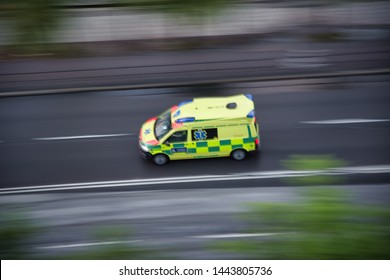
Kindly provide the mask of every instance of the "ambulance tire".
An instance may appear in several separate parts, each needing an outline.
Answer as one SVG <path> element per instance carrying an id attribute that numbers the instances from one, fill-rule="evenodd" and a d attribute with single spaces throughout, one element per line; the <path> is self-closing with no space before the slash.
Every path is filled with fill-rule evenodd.
<path id="1" fill-rule="evenodd" d="M 162 154 L 156 154 L 153 158 L 154 163 L 158 165 L 162 165 L 166 164 L 169 160 L 169 159 L 166 155 Z"/>
<path id="2" fill-rule="evenodd" d="M 245 159 L 247 155 L 247 152 L 245 150 L 241 149 L 237 149 L 233 151 L 232 150 L 231 157 L 235 160 L 240 161 Z"/>

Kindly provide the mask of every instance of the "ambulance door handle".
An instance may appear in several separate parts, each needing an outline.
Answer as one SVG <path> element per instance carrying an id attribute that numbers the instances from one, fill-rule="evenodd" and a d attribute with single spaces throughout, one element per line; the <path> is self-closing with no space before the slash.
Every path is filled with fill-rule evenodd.
<path id="1" fill-rule="evenodd" d="M 186 146 L 187 146 L 187 147 L 192 149 L 192 148 L 196 147 L 196 144 L 193 142 L 188 142 Z"/>

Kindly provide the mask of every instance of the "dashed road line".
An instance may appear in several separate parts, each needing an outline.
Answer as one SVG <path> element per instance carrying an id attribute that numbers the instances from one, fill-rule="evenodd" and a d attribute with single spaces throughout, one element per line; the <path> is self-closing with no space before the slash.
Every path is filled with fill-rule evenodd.
<path id="1" fill-rule="evenodd" d="M 221 234 L 207 235 L 193 236 L 190 238 L 201 239 L 220 239 L 237 238 L 241 238 L 260 237 L 265 237 L 270 236 L 284 234 L 288 234 L 286 233 L 227 233 L 225 234 Z"/>
<path id="2" fill-rule="evenodd" d="M 126 244 L 130 244 L 140 242 L 140 240 L 129 240 L 127 241 L 117 241 L 97 242 L 80 243 L 62 244 L 48 246 L 45 246 L 37 247 L 37 249 L 45 250 L 58 249 L 65 249 L 74 248 L 85 247 L 98 246 L 109 245 Z"/>
<path id="3" fill-rule="evenodd" d="M 121 134 L 112 134 L 92 135 L 88 135 L 68 136 L 50 137 L 32 138 L 32 140 L 39 141 L 48 141 L 65 140 L 84 139 L 100 138 L 117 137 L 135 135 L 132 133 L 125 133 Z"/>
<path id="4" fill-rule="evenodd" d="M 347 124 L 366 123 L 385 122 L 389 122 L 390 120 L 390 119 L 336 119 L 332 120 L 328 120 L 312 121 L 302 121 L 299 123 L 308 124 Z"/>

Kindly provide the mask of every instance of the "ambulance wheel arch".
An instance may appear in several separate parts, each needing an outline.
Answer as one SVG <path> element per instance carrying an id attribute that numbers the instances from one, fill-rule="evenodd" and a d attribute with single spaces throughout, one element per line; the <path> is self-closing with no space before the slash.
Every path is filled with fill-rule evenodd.
<path id="1" fill-rule="evenodd" d="M 154 154 L 153 159 L 154 163 L 158 165 L 163 165 L 169 162 L 169 157 L 167 155 L 160 153 L 155 155 Z"/>
<path id="2" fill-rule="evenodd" d="M 243 149 L 236 149 L 232 151 L 230 155 L 233 159 L 239 161 L 244 160 L 247 156 L 247 151 Z"/>

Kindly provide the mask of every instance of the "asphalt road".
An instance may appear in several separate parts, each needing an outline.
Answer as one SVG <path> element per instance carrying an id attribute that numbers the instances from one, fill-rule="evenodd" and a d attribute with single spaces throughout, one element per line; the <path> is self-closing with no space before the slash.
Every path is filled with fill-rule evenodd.
<path id="1" fill-rule="evenodd" d="M 298 200 L 300 187 L 288 186 L 284 178 L 289 176 L 281 162 L 294 154 L 332 155 L 345 161 L 347 169 L 341 173 L 344 180 L 331 188 L 340 188 L 348 192 L 350 198 L 359 202 L 388 205 L 390 198 L 389 189 L 390 119 L 388 87 L 388 76 L 310 81 L 234 84 L 210 88 L 184 88 L 17 97 L 0 99 L 0 205 L 27 213 L 29 219 L 44 228 L 38 235 L 30 239 L 25 249 L 34 253 L 26 257 L 59 256 L 111 244 L 128 245 L 157 251 L 153 258 L 164 257 L 190 259 L 233 259 L 246 257 L 211 249 L 218 241 L 245 238 L 263 238 L 267 231 L 249 235 L 248 225 L 237 215 L 246 211 L 248 202 L 264 201 L 293 202 Z M 262 153 L 240 163 L 228 158 L 172 162 L 160 168 L 142 159 L 138 152 L 137 139 L 140 126 L 147 119 L 163 111 L 168 107 L 190 97 L 233 94 L 247 91 L 253 94 L 261 129 Z M 120 239 L 113 237 L 103 240 L 95 237 L 103 226 L 113 230 L 119 227 L 130 232 Z"/>
<path id="2" fill-rule="evenodd" d="M 8 188 L 43 185 L 64 184 L 159 178 L 189 176 L 220 175 L 284 170 L 281 161 L 294 154 L 309 154 L 332 155 L 345 161 L 348 167 L 389 165 L 390 143 L 390 114 L 387 76 L 358 82 L 346 79 L 338 80 L 336 84 L 320 85 L 291 85 L 262 88 L 255 84 L 247 84 L 213 88 L 186 88 L 94 93 L 6 98 L 0 99 L 0 188 Z M 190 97 L 199 96 L 233 94 L 239 92 L 249 92 L 253 94 L 261 131 L 262 153 L 243 162 L 236 162 L 228 158 L 172 162 L 166 166 L 158 167 L 140 158 L 137 142 L 139 128 L 145 120 Z M 172 187 L 170 184 L 129 186 L 110 188 L 114 190 L 122 190 Z M 207 182 L 203 184 L 192 183 L 188 185 L 195 188 L 204 186 L 226 187 L 225 182 Z M 389 182 L 386 173 L 371 177 L 367 182 Z M 339 121 L 328 125 L 312 121 Z M 262 180 L 266 186 L 268 180 Z M 173 187 L 180 188 L 180 184 Z"/>

